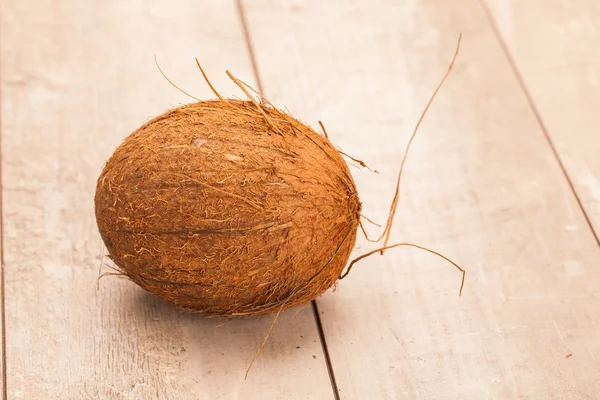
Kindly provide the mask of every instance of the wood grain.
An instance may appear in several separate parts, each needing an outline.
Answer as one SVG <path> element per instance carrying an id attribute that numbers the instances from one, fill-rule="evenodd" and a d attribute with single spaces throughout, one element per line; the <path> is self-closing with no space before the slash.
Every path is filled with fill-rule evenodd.
<path id="1" fill-rule="evenodd" d="M 244 372 L 273 318 L 227 321 L 184 314 L 146 294 L 128 281 L 107 277 L 96 290 L 101 245 L 92 210 L 95 182 L 103 163 L 123 138 L 138 126 L 155 115 L 190 99 L 179 93 L 161 77 L 153 62 L 155 52 L 164 70 L 177 83 L 198 97 L 212 98 L 192 58 L 199 57 L 216 86 L 226 94 L 241 95 L 224 73 L 227 67 L 240 78 L 253 83 L 253 74 L 235 4 L 230 1 L 211 2 L 111 0 L 96 4 L 76 0 L 27 2 L 10 0 L 3 3 L 1 57 L 4 198 L 8 399 L 196 399 L 331 398 L 331 386 L 311 307 L 284 314 L 246 381 Z"/>
<path id="2" fill-rule="evenodd" d="M 597 130 L 600 125 L 600 69 L 600 3 L 593 0 L 561 1 L 548 1 L 541 7 L 539 1 L 531 0 L 485 0 L 502 41 L 506 44 L 508 53 L 514 60 L 514 64 L 530 94 L 533 105 L 538 112 L 598 236 L 600 232 L 600 158 L 597 153 L 600 146 L 600 135 Z"/>
<path id="3" fill-rule="evenodd" d="M 0 348 L 0 382 L 2 385 L 2 400 L 6 399 L 7 395 L 6 390 L 6 378 L 5 325 L 5 321 L 4 286 L 5 280 L 4 265 L 4 228 L 3 217 L 4 213 L 3 208 L 3 175 L 2 160 L 3 154 L 2 137 L 3 117 L 2 113 L 4 103 L 2 93 L 3 88 L 2 81 L 2 66 L 0 61 L 0 275 L 0 325 L 1 339 Z M 2 6 L 0 3 L 0 57 L 1 55 L 1 46 L 4 35 L 4 25 L 1 17 L 2 13 Z"/>
<path id="4" fill-rule="evenodd" d="M 600 343 L 596 337 L 600 327 L 597 311 L 600 307 L 600 252 L 573 194 L 478 1 L 426 1 L 322 2 L 296 1 L 277 4 L 264 0 L 244 2 L 265 94 L 274 103 L 315 126 L 320 118 L 326 124 L 331 141 L 381 172 L 380 176 L 353 168 L 367 217 L 384 223 L 402 151 L 420 113 L 451 58 L 458 32 L 463 32 L 463 45 L 457 66 L 433 106 L 415 142 L 406 167 L 398 214 L 392 234 L 392 241 L 407 240 L 437 249 L 469 269 L 464 297 L 457 297 L 460 275 L 444 261 L 417 250 L 391 250 L 383 256 L 371 257 L 357 266 L 334 294 L 327 294 L 318 301 L 325 334 L 341 398 L 416 399 L 569 399 L 596 398 L 600 390 Z M 356 256 L 375 247 L 362 239 Z"/>

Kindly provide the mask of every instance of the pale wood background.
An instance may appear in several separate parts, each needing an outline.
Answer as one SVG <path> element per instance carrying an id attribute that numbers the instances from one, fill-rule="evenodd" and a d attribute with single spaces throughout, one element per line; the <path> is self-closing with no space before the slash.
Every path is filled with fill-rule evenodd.
<path id="1" fill-rule="evenodd" d="M 262 0 L 162 1 L 0 0 L 2 187 L 2 373 L 4 399 L 600 399 L 600 394 L 600 193 L 600 3 L 594 0 L 380 0 L 372 1 Z M 226 321 L 184 314 L 150 296 L 126 280 L 106 279 L 95 289 L 102 246 L 92 215 L 95 181 L 105 160 L 128 133 L 156 114 L 190 100 L 163 80 L 153 62 L 154 52 L 171 79 L 198 97 L 211 97 L 192 59 L 198 56 L 216 86 L 228 96 L 242 96 L 224 74 L 225 68 L 262 90 L 272 102 L 313 126 L 323 119 L 333 143 L 382 172 L 378 175 L 352 167 L 367 217 L 385 222 L 400 157 L 420 112 L 448 64 L 459 32 L 464 36 L 457 65 L 426 118 L 408 160 L 392 241 L 408 240 L 437 249 L 469 269 L 463 298 L 456 296 L 461 276 L 444 262 L 417 250 L 396 249 L 360 263 L 338 287 L 308 306 L 284 313 L 246 381 L 245 370 L 273 318 Z M 360 238 L 355 255 L 374 247 Z"/>

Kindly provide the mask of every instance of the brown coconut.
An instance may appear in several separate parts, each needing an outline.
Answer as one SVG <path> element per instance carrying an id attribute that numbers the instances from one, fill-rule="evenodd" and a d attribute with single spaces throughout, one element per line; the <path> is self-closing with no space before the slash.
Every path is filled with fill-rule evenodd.
<path id="1" fill-rule="evenodd" d="M 313 300 L 349 273 L 353 264 L 380 251 L 401 246 L 412 246 L 432 253 L 448 261 L 463 273 L 459 294 L 463 289 L 466 271 L 442 254 L 412 243 L 387 245 L 399 197 L 400 179 L 408 150 L 430 105 L 452 69 L 462 40 L 459 35 L 454 57 L 424 110 L 410 138 L 401 164 L 394 196 L 385 228 L 379 240 L 385 239 L 382 247 L 355 258 L 342 275 L 355 242 L 360 220 L 361 205 L 354 182 L 345 162 L 326 137 L 268 103 L 260 104 L 249 94 L 247 85 L 227 73 L 252 101 L 223 99 L 210 83 L 198 62 L 199 69 L 219 100 L 197 102 L 171 110 L 145 124 L 126 138 L 107 162 L 97 182 L 95 208 L 98 228 L 111 258 L 122 273 L 150 292 L 180 307 L 214 315 L 257 315 L 275 313 Z"/>
<path id="2" fill-rule="evenodd" d="M 247 101 L 222 100 L 202 101 L 171 110 L 150 121 L 131 134 L 116 150 L 105 166 L 97 182 L 95 209 L 99 231 L 113 261 L 130 279 L 148 291 L 177 306 L 209 314 L 226 315 L 255 315 L 273 313 L 308 302 L 333 286 L 347 263 L 357 235 L 361 206 L 353 178 L 340 154 L 327 139 L 289 115 L 272 107 Z"/>

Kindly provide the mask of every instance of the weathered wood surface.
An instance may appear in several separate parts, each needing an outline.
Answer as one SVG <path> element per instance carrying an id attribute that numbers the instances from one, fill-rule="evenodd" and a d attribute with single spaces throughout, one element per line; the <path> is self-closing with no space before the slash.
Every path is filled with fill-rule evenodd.
<path id="1" fill-rule="evenodd" d="M 557 152 L 584 207 L 597 236 L 600 234 L 600 131 L 600 12 L 600 2 L 592 0 L 560 1 L 555 0 L 542 3 L 535 0 L 486 0 L 486 5 L 499 36 L 512 60 L 517 73 L 521 76 L 523 88 L 528 92 L 532 105 Z"/>
<path id="2" fill-rule="evenodd" d="M 600 198 L 595 191 L 599 179 L 596 90 L 599 9 L 595 2 L 523 1 L 427 1 L 323 2 L 300 0 L 275 3 L 267 0 L 243 1 L 241 12 L 233 1 L 108 1 L 96 5 L 81 0 L 2 1 L 0 47 L 3 225 L 6 337 L 6 399 L 194 399 L 333 398 L 332 385 L 311 306 L 283 314 L 246 382 L 244 372 L 272 318 L 225 321 L 184 314 L 144 293 L 130 282 L 107 277 L 96 290 L 101 243 L 93 216 L 93 192 L 102 164 L 127 133 L 163 110 L 191 100 L 164 81 L 153 63 L 153 53 L 171 79 L 198 98 L 212 97 L 192 59 L 198 56 L 217 87 L 226 95 L 243 96 L 224 74 L 225 68 L 256 86 L 250 47 L 266 97 L 316 128 L 322 119 L 334 144 L 380 171 L 379 175 L 352 167 L 367 217 L 385 222 L 402 152 L 423 107 L 448 65 L 459 31 L 464 37 L 457 65 L 430 110 L 415 141 L 406 166 L 392 242 L 407 240 L 436 249 L 469 269 L 463 298 L 457 296 L 460 274 L 443 260 L 414 249 L 394 249 L 359 263 L 335 291 L 317 300 L 340 399 L 577 399 L 598 397 L 600 308 L 600 251 L 586 218 L 598 229 Z M 376 248 L 361 238 L 355 255 Z M 565 176 L 550 142 L 567 170 Z M 374 236 L 381 230 L 366 223 Z"/>

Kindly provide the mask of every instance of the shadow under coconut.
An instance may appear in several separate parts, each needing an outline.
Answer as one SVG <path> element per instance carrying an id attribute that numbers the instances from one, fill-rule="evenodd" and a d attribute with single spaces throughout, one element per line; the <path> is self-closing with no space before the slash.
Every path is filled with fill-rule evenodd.
<path id="1" fill-rule="evenodd" d="M 243 379 L 252 359 L 261 345 L 274 319 L 273 315 L 257 317 L 211 317 L 182 310 L 139 288 L 134 298 L 134 307 L 144 314 L 145 323 L 155 329 L 169 330 L 173 340 L 179 342 L 182 370 L 194 371 L 199 380 L 208 375 L 214 380 L 223 380 L 222 385 L 231 385 L 232 381 Z M 252 366 L 246 382 L 272 384 L 274 370 L 283 376 L 309 370 L 321 370 L 327 376 L 327 371 L 311 303 L 281 313 L 265 345 Z M 260 372 L 267 369 L 267 375 Z"/>

